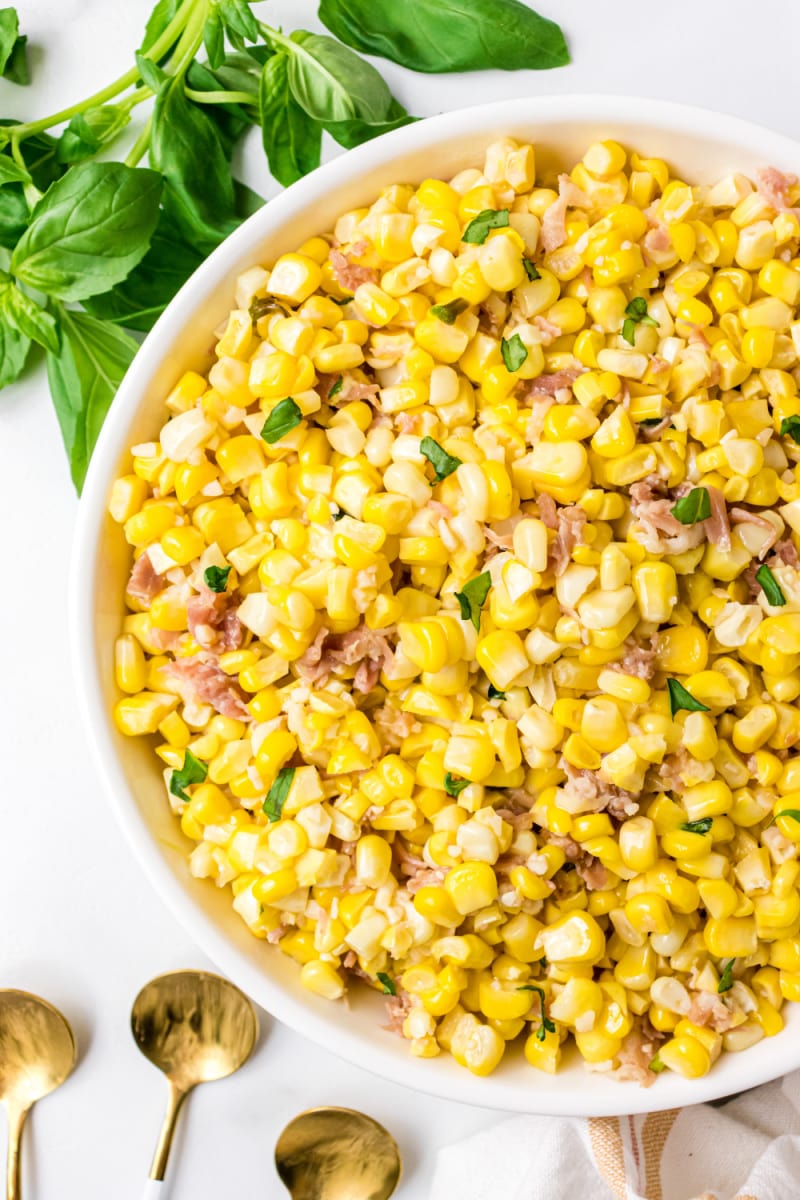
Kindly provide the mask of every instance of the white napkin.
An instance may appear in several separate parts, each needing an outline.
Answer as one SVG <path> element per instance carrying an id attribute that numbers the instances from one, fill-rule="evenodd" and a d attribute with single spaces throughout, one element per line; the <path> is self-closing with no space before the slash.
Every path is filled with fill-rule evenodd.
<path id="1" fill-rule="evenodd" d="M 800 1200 L 800 1072 L 746 1093 L 717 1107 L 708 1105 L 630 1117 L 586 1119 L 524 1116 L 505 1121 L 439 1153 L 429 1200 Z"/>

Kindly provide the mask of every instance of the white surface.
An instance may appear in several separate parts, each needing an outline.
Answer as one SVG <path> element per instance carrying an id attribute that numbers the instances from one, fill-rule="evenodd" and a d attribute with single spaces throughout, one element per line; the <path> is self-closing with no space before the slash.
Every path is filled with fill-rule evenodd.
<path id="1" fill-rule="evenodd" d="M 206 963 L 148 887 L 107 810 L 77 721 L 66 641 L 65 582 L 76 507 L 42 370 L 0 397 L 0 524 L 6 580 L 3 607 L 2 694 L 4 826 L 0 845 L 1 983 L 40 992 L 63 1009 L 75 1027 L 82 1054 L 75 1076 L 34 1113 L 25 1144 L 27 1196 L 79 1200 L 135 1197 L 143 1186 L 166 1094 L 156 1073 L 136 1052 L 127 1030 L 129 1004 L 143 982 L 162 970 Z M 654 17 L 640 0 L 565 0 L 547 7 L 569 34 L 575 64 L 558 72 L 438 78 L 414 76 L 386 64 L 384 71 L 407 106 L 424 115 L 484 99 L 589 90 L 667 97 L 724 109 L 796 135 L 794 51 L 800 31 L 800 10 L 789 0 L 773 0 L 763 22 L 744 2 L 674 0 Z M 263 1196 L 282 1194 L 271 1164 L 274 1141 L 285 1120 L 304 1107 L 327 1102 L 361 1107 L 392 1128 L 404 1153 L 407 1175 L 397 1194 L 403 1200 L 426 1195 L 435 1148 L 494 1121 L 497 1115 L 419 1096 L 352 1068 L 265 1019 L 265 1035 L 255 1059 L 238 1077 L 197 1092 L 186 1111 L 176 1149 L 169 1200 L 209 1200 L 243 1185 Z M 126 68 L 149 4 L 140 0 L 111 5 L 92 0 L 20 0 L 21 21 L 33 44 L 34 87 L 23 91 L 0 82 L 2 114 L 37 117 L 101 85 Z M 248 157 L 248 181 L 266 191 L 266 173 L 255 152 Z M 272 2 L 268 18 L 289 24 L 297 3 Z M 311 26 L 313 4 L 302 5 Z"/>
<path id="2" fill-rule="evenodd" d="M 368 1064 L 379 1076 L 453 1100 L 519 1111 L 571 1115 L 609 1115 L 680 1106 L 742 1090 L 800 1065 L 799 1009 L 785 1031 L 750 1054 L 727 1055 L 704 1080 L 694 1082 L 669 1072 L 651 1092 L 586 1071 L 574 1050 L 553 1079 L 532 1073 L 517 1045 L 488 1080 L 464 1073 L 447 1054 L 432 1061 L 415 1059 L 401 1040 L 388 1035 L 382 998 L 362 988 L 350 989 L 347 1005 L 333 1005 L 312 996 L 301 986 L 296 965 L 251 937 L 235 913 L 225 892 L 191 878 L 186 863 L 193 843 L 181 837 L 164 798 L 163 771 L 146 740 L 121 737 L 110 716 L 118 697 L 113 681 L 112 649 L 124 611 L 122 597 L 130 568 L 130 550 L 120 529 L 107 515 L 107 498 L 115 477 L 129 468 L 129 446 L 151 439 L 163 423 L 163 399 L 185 370 L 204 366 L 208 332 L 226 320 L 237 275 L 255 262 L 268 262 L 321 229 L 331 228 L 340 214 L 369 201 L 397 178 L 416 183 L 428 175 L 434 162 L 445 178 L 482 160 L 486 146 L 500 133 L 526 140 L 536 131 L 537 170 L 545 181 L 578 158 L 592 141 L 612 130 L 620 140 L 669 161 L 679 176 L 711 184 L 736 169 L 752 174 L 766 161 L 785 171 L 800 164 L 800 143 L 761 126 L 699 108 L 640 98 L 634 107 L 627 99 L 599 95 L 521 98 L 454 110 L 416 123 L 330 162 L 265 205 L 208 258 L 158 322 L 127 375 L 104 426 L 85 485 L 73 550 L 70 595 L 75 680 L 91 743 L 129 843 L 171 909 L 222 970 L 269 1012 L 326 1048 L 334 1044 L 351 1063 Z"/>

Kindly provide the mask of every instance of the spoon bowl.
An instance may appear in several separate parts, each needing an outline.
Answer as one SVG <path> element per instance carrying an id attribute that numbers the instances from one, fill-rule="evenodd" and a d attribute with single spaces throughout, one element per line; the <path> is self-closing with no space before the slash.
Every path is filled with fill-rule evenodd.
<path id="1" fill-rule="evenodd" d="M 259 1031 L 254 1007 L 241 991 L 229 982 L 211 973 L 198 971 L 181 971 L 158 976 L 142 989 L 134 1002 L 131 1018 L 133 1036 L 140 1050 L 167 1078 L 169 1085 L 169 1103 L 150 1172 L 150 1181 L 163 1181 L 179 1110 L 187 1095 L 196 1085 L 225 1078 L 242 1067 L 252 1053 Z M 156 1195 L 152 1185 L 146 1194 Z"/>
<path id="2" fill-rule="evenodd" d="M 46 1001 L 32 994 L 12 989 L 1 989 L 0 994 L 0 1100 L 6 1105 L 8 1125 L 7 1200 L 20 1200 L 21 1192 L 20 1169 L 20 1147 L 22 1130 L 26 1116 L 33 1104 L 60 1086 L 73 1070 L 76 1058 L 76 1044 L 71 1028 L 61 1013 Z"/>
<path id="3" fill-rule="evenodd" d="M 388 1200 L 397 1187 L 402 1169 L 401 1157 L 396 1142 L 386 1129 L 375 1120 L 355 1110 L 335 1107 L 321 1107 L 306 1111 L 292 1120 L 281 1133 L 275 1149 L 275 1160 L 278 1173 L 294 1200 Z"/>

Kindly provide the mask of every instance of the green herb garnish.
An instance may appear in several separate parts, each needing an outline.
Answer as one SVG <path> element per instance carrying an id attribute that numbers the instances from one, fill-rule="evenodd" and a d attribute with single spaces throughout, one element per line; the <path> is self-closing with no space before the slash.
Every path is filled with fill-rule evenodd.
<path id="1" fill-rule="evenodd" d="M 734 981 L 733 976 L 733 966 L 736 958 L 731 958 L 726 965 L 723 970 L 719 980 L 717 991 L 720 994 L 730 991 L 733 986 Z"/>
<path id="2" fill-rule="evenodd" d="M 546 1016 L 545 1007 L 545 994 L 542 988 L 534 984 L 526 984 L 517 988 L 517 990 L 534 992 L 538 994 L 540 1000 L 541 1018 L 541 1022 L 536 1032 L 536 1038 L 540 1041 L 544 1042 L 547 1032 L 555 1033 L 556 1029 L 554 1022 Z"/>
<path id="3" fill-rule="evenodd" d="M 270 822 L 278 821 L 281 817 L 284 805 L 289 793 L 295 773 L 295 767 L 286 767 L 279 771 L 267 795 L 263 805 L 263 811 L 269 818 Z"/>
<path id="4" fill-rule="evenodd" d="M 518 370 L 528 357 L 528 351 L 519 334 L 513 334 L 511 338 L 501 340 L 501 352 L 504 363 L 508 371 L 512 372 Z"/>
<path id="5" fill-rule="evenodd" d="M 456 320 L 457 316 L 468 309 L 469 304 L 464 298 L 458 298 L 441 305 L 435 305 L 431 307 L 430 314 L 447 325 L 452 326 Z"/>
<path id="6" fill-rule="evenodd" d="M 30 80 L 26 52 L 27 36 L 19 34 L 18 15 L 14 7 L 0 9 L 0 77 L 19 85 L 27 85 Z"/>
<path id="7" fill-rule="evenodd" d="M 300 424 L 303 418 L 300 408 L 290 396 L 282 400 L 273 408 L 261 430 L 261 437 L 269 444 L 275 444 Z"/>
<path id="8" fill-rule="evenodd" d="M 527 277 L 530 282 L 542 278 L 536 266 L 530 259 L 523 257 L 523 264 Z"/>
<path id="9" fill-rule="evenodd" d="M 182 800 L 189 802 L 190 798 L 184 789 L 190 785 L 203 782 L 206 778 L 208 773 L 208 766 L 196 758 L 187 748 L 184 753 L 184 761 L 180 770 L 173 770 L 170 776 L 169 787 L 169 792 Z"/>
<path id="10" fill-rule="evenodd" d="M 662 1072 L 667 1068 L 657 1053 L 649 1062 L 649 1069 L 654 1073 L 658 1074 Z"/>
<path id="11" fill-rule="evenodd" d="M 625 317 L 622 328 L 622 338 L 633 346 L 635 342 L 635 326 L 640 323 L 656 327 L 659 323 L 647 313 L 647 300 L 643 297 L 636 297 L 630 301 L 625 310 Z"/>
<path id="12" fill-rule="evenodd" d="M 337 522 L 344 518 L 347 514 L 345 510 L 341 508 L 337 507 L 332 514 L 332 518 L 334 522 Z"/>
<path id="13" fill-rule="evenodd" d="M 471 782 L 465 779 L 460 779 L 447 772 L 444 781 L 444 788 L 447 794 L 453 797 L 457 797 Z"/>
<path id="14" fill-rule="evenodd" d="M 779 584 L 770 568 L 765 563 L 757 571 L 755 577 L 762 589 L 768 602 L 771 606 L 784 606 L 786 603 L 786 598 Z"/>
<path id="15" fill-rule="evenodd" d="M 497 210 L 487 209 L 482 211 L 469 223 L 462 236 L 462 242 L 470 244 L 484 244 L 491 230 L 509 226 L 509 209 Z"/>
<path id="16" fill-rule="evenodd" d="M 800 444 L 800 416 L 796 415 L 792 415 L 782 419 L 780 427 L 780 436 L 791 436 L 796 443 Z"/>
<path id="17" fill-rule="evenodd" d="M 507 693 L 496 688 L 493 684 L 489 683 L 488 688 L 488 698 L 490 701 L 495 699 L 504 700 Z"/>
<path id="18" fill-rule="evenodd" d="M 328 394 L 329 400 L 342 391 L 343 383 L 343 376 L 339 376 L 338 378 L 332 386 Z"/>
<path id="19" fill-rule="evenodd" d="M 394 980 L 386 972 L 377 972 L 377 978 L 382 986 L 383 994 L 387 995 L 396 996 L 397 994 L 397 989 Z"/>
<path id="20" fill-rule="evenodd" d="M 788 817 L 800 823 L 800 810 L 796 809 L 785 809 L 775 815 L 768 824 L 769 825 L 775 822 L 779 817 Z"/>
<path id="21" fill-rule="evenodd" d="M 709 708 L 694 698 L 688 690 L 677 680 L 673 678 L 668 678 L 667 683 L 671 713 L 673 718 L 680 709 L 692 712 L 708 712 Z"/>
<path id="22" fill-rule="evenodd" d="M 229 566 L 223 568 L 211 565 L 205 569 L 203 575 L 204 581 L 207 587 L 212 591 L 216 593 L 222 593 L 226 591 L 228 579 L 232 568 Z"/>
<path id="23" fill-rule="evenodd" d="M 711 514 L 711 505 L 710 498 L 707 488 L 703 487 L 694 488 L 685 496 L 679 499 L 670 511 L 683 525 L 691 525 L 709 518 Z"/>
<path id="24" fill-rule="evenodd" d="M 481 611 L 491 587 L 491 574 L 487 571 L 465 583 L 462 591 L 454 593 L 460 607 L 461 619 L 471 621 L 476 630 L 480 630 Z"/>
<path id="25" fill-rule="evenodd" d="M 693 833 L 701 834 L 705 834 L 709 832 L 712 826 L 712 817 L 708 817 L 693 821 L 686 822 L 680 825 L 681 830 Z"/>
<path id="26" fill-rule="evenodd" d="M 427 435 L 420 441 L 420 451 L 428 460 L 434 468 L 436 483 L 440 482 L 454 472 L 462 464 L 462 460 L 447 453 L 440 444 Z"/>
<path id="27" fill-rule="evenodd" d="M 262 318 L 276 312 L 287 318 L 290 314 L 290 310 L 272 297 L 256 297 L 251 302 L 248 311 L 254 325 Z"/>

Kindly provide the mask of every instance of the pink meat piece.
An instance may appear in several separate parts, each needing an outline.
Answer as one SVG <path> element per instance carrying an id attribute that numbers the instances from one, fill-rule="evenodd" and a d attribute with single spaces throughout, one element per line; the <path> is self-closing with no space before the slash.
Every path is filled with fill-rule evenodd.
<path id="1" fill-rule="evenodd" d="M 145 606 L 149 606 L 154 598 L 165 586 L 164 578 L 154 570 L 148 553 L 146 549 L 139 557 L 133 567 L 126 590 L 128 595 Z"/>
<path id="2" fill-rule="evenodd" d="M 637 800 L 631 792 L 620 788 L 603 780 L 596 771 L 587 769 L 577 769 L 561 760 L 567 776 L 567 780 L 564 786 L 566 791 L 580 800 L 592 805 L 592 811 L 598 812 L 605 811 L 614 819 L 622 821 L 636 813 L 639 807 Z"/>
<path id="3" fill-rule="evenodd" d="M 553 396 L 559 391 L 571 387 L 582 371 L 576 368 L 569 368 L 553 373 L 542 374 L 531 381 L 530 392 L 534 394 L 541 394 Z"/>
<path id="4" fill-rule="evenodd" d="M 526 812 L 536 805 L 537 800 L 535 796 L 524 788 L 511 788 L 506 790 L 506 794 L 511 810 L 517 812 Z"/>
<path id="5" fill-rule="evenodd" d="M 704 535 L 703 523 L 685 525 L 672 514 L 673 498 L 655 496 L 651 485 L 646 479 L 633 484 L 630 489 L 631 511 L 639 527 L 634 534 L 650 553 L 679 554 L 700 544 Z"/>
<path id="6" fill-rule="evenodd" d="M 585 511 L 578 505 L 569 505 L 558 509 L 557 528 L 556 537 L 550 547 L 550 555 L 556 576 L 560 576 L 565 571 L 571 560 L 571 554 L 575 547 L 584 543 L 584 529 L 587 519 Z"/>
<path id="7" fill-rule="evenodd" d="M 576 862 L 576 872 L 584 881 L 588 890 L 602 890 L 608 882 L 608 872 L 604 865 L 592 855 L 586 854 L 585 859 Z"/>
<path id="8" fill-rule="evenodd" d="M 409 434 L 416 432 L 421 417 L 421 413 L 401 412 L 395 418 L 397 426 L 401 433 Z"/>
<path id="9" fill-rule="evenodd" d="M 389 1017 L 389 1022 L 384 1028 L 391 1032 L 402 1034 L 403 1024 L 412 1007 L 411 997 L 407 992 L 400 990 L 397 996 L 389 997 L 386 1001 L 386 1010 Z"/>
<path id="10" fill-rule="evenodd" d="M 342 386 L 333 399 L 334 406 L 359 400 L 365 400 L 373 404 L 380 389 L 377 383 L 364 382 L 347 375 L 320 373 L 315 388 L 324 402 L 330 400 L 330 392 L 339 379 L 342 379 Z"/>
<path id="11" fill-rule="evenodd" d="M 368 283 L 377 283 L 379 276 L 377 270 L 356 263 L 339 249 L 334 248 L 330 250 L 329 258 L 332 266 L 334 277 L 343 290 L 354 293 L 361 284 Z M 364 254 L 368 247 L 365 242 L 360 242 L 351 246 L 350 254 L 354 259 Z"/>
<path id="12" fill-rule="evenodd" d="M 775 526 L 766 517 L 739 507 L 735 507 L 730 510 L 729 518 L 735 524 L 751 524 L 765 529 L 768 535 L 759 553 L 758 557 L 761 562 L 776 543 L 778 536 L 778 532 Z"/>
<path id="13" fill-rule="evenodd" d="M 216 648 L 226 651 L 237 649 L 241 646 L 244 636 L 244 628 L 239 620 L 236 610 L 241 600 L 237 593 L 216 593 L 202 584 L 201 590 L 189 600 L 187 607 L 187 622 L 189 631 L 199 644 L 207 649 Z"/>
<path id="14" fill-rule="evenodd" d="M 520 812 L 507 808 L 500 808 L 495 810 L 500 817 L 513 828 L 518 831 L 522 831 L 530 829 L 533 823 L 533 814 L 529 811 Z"/>
<path id="15" fill-rule="evenodd" d="M 482 331 L 494 336 L 499 333 L 501 323 L 497 314 L 485 300 L 479 306 L 479 327 Z"/>
<path id="16" fill-rule="evenodd" d="M 533 318 L 533 323 L 536 327 L 543 335 L 541 344 L 548 345 L 553 341 L 560 337 L 562 332 L 560 327 L 542 315 L 538 315 Z"/>
<path id="17" fill-rule="evenodd" d="M 406 885 L 407 890 L 410 895 L 416 894 L 422 887 L 431 886 L 441 886 L 446 875 L 446 868 L 426 868 L 418 870 L 408 878 Z"/>
<path id="18" fill-rule="evenodd" d="M 173 661 L 165 668 L 174 679 L 184 703 L 199 702 L 209 704 L 221 715 L 244 721 L 252 720 L 245 704 L 245 698 L 237 683 L 220 668 L 217 658 L 213 655 L 201 652 L 197 655 Z"/>
<path id="19" fill-rule="evenodd" d="M 588 208 L 592 204 L 584 192 L 565 173 L 558 176 L 558 198 L 550 204 L 543 216 L 541 227 L 541 243 L 545 251 L 549 253 L 557 249 L 565 243 L 567 238 L 566 225 L 567 209 L 571 207 Z"/>
<path id="20" fill-rule="evenodd" d="M 548 529 L 558 530 L 558 512 L 556 504 L 553 498 L 548 493 L 541 493 L 537 498 L 537 504 L 539 512 L 539 517 Z"/>
<path id="21" fill-rule="evenodd" d="M 658 1045 L 656 1038 L 650 1038 L 641 1030 L 633 1029 L 626 1037 L 617 1056 L 619 1065 L 612 1073 L 612 1077 L 621 1082 L 635 1082 L 644 1087 L 649 1087 L 656 1080 L 656 1073 L 650 1069 L 650 1063 L 657 1053 Z"/>
<path id="22" fill-rule="evenodd" d="M 288 931 L 290 927 L 281 922 L 276 928 L 267 932 L 266 937 L 267 942 L 273 945 L 277 944 Z"/>
<path id="23" fill-rule="evenodd" d="M 453 510 L 446 504 L 438 500 L 430 499 L 425 507 L 442 519 L 450 519 L 453 515 Z"/>
<path id="24" fill-rule="evenodd" d="M 685 747 L 681 747 L 673 754 L 667 755 L 660 765 L 658 772 L 658 778 L 661 786 L 666 790 L 682 794 L 686 786 L 684 778 L 684 772 L 690 764 L 690 757 Z"/>
<path id="25" fill-rule="evenodd" d="M 647 649 L 639 645 L 627 645 L 625 652 L 620 659 L 608 664 L 609 668 L 648 681 L 653 677 L 656 668 L 655 661 L 657 650 L 652 647 Z"/>
<path id="26" fill-rule="evenodd" d="M 711 511 L 711 516 L 703 522 L 707 540 L 724 552 L 728 552 L 731 548 L 730 525 L 728 517 L 727 506 L 723 495 L 716 487 L 706 487 L 709 496 Z"/>
<path id="27" fill-rule="evenodd" d="M 791 207 L 788 198 L 789 191 L 797 182 L 797 177 L 793 175 L 784 173 L 770 166 L 756 171 L 755 175 L 757 190 L 760 196 L 778 212 L 785 211 Z"/>
<path id="28" fill-rule="evenodd" d="M 532 445 L 539 441 L 543 431 L 546 415 L 556 402 L 554 396 L 543 394 L 532 394 L 531 413 L 525 432 L 528 443 Z"/>
<path id="29" fill-rule="evenodd" d="M 401 711 L 388 702 L 372 712 L 372 719 L 385 745 L 390 749 L 399 749 L 405 739 L 415 733 L 420 731 L 421 725 L 411 713 Z"/>
<path id="30" fill-rule="evenodd" d="M 686 1015 L 689 1021 L 699 1026 L 710 1027 L 719 1033 L 723 1033 L 731 1028 L 733 1021 L 733 1016 L 730 1009 L 726 1006 L 721 998 L 709 992 L 702 991 L 693 995 L 691 1004 Z"/>
<path id="31" fill-rule="evenodd" d="M 795 568 L 800 570 L 800 557 L 796 548 L 790 537 L 777 543 L 774 548 L 774 558 L 783 565 Z"/>
<path id="32" fill-rule="evenodd" d="M 393 660 L 392 649 L 384 634 L 371 630 L 363 622 L 355 629 L 343 634 L 332 634 L 324 625 L 312 644 L 295 664 L 298 674 L 305 682 L 324 686 L 331 674 L 338 674 L 341 667 L 357 666 L 353 683 L 356 690 L 366 693 L 373 689 L 384 666 Z"/>
<path id="33" fill-rule="evenodd" d="M 650 251 L 656 254 L 660 253 L 664 253 L 670 250 L 672 245 L 668 229 L 663 223 L 660 222 L 646 232 L 644 239 L 644 247 L 646 251 Z"/>

